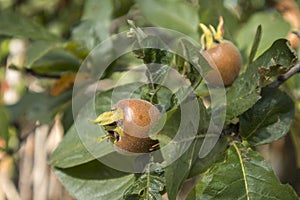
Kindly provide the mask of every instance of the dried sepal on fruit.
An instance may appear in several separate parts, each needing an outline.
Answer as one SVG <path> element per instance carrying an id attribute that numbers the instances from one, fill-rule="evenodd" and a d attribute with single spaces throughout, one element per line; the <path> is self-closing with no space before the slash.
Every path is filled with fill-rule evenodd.
<path id="1" fill-rule="evenodd" d="M 149 136 L 151 129 L 158 121 L 160 116 L 160 112 L 155 106 L 148 102 L 143 100 L 137 99 L 124 99 L 119 101 L 111 111 L 105 112 L 98 116 L 97 119 L 90 121 L 103 126 L 107 133 L 107 135 L 99 138 L 98 142 L 108 139 L 112 142 L 115 148 L 118 152 L 127 154 L 130 153 L 147 153 L 157 149 L 159 145 L 157 140 L 152 140 Z"/>
<path id="2" fill-rule="evenodd" d="M 223 39 L 224 31 L 224 26 L 223 28 L 224 23 L 223 18 L 220 16 L 218 25 L 216 30 L 212 25 L 209 25 L 209 29 L 206 25 L 200 23 L 199 27 L 203 30 L 203 34 L 201 37 L 201 41 L 202 49 L 201 54 L 207 61 L 214 70 L 209 71 L 205 78 L 208 83 L 214 85 L 223 85 L 227 86 L 231 85 L 238 75 L 242 64 L 242 59 L 239 51 L 235 45 L 231 42 L 227 40 Z M 222 79 L 218 78 L 220 73 L 221 78 Z"/>

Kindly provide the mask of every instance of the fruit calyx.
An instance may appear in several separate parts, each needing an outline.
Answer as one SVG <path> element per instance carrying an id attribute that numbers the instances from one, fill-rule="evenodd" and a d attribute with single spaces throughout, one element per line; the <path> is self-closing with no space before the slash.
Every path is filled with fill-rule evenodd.
<path id="1" fill-rule="evenodd" d="M 90 120 L 90 122 L 97 124 L 102 125 L 104 128 L 108 133 L 107 135 L 99 137 L 98 139 L 98 143 L 100 143 L 105 139 L 109 139 L 112 143 L 116 144 L 114 143 L 118 142 L 121 136 L 124 136 L 124 131 L 121 125 L 124 118 L 124 114 L 122 109 L 118 108 L 116 109 L 112 109 L 111 111 L 105 112 L 100 115 L 94 120 Z"/>
<path id="2" fill-rule="evenodd" d="M 224 28 L 224 21 L 222 16 L 220 16 L 219 19 L 219 23 L 217 27 L 217 31 L 212 25 L 209 25 L 209 28 L 205 25 L 201 23 L 199 25 L 200 27 L 203 31 L 203 33 L 201 37 L 201 43 L 203 50 L 207 50 L 212 48 L 216 46 L 218 44 L 223 42 Z"/>

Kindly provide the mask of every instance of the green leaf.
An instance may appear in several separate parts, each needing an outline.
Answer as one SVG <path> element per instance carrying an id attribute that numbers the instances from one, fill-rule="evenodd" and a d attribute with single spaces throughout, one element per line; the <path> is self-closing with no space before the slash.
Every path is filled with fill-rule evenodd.
<path id="1" fill-rule="evenodd" d="M 53 153 L 50 158 L 50 163 L 54 166 L 62 168 L 66 168 L 71 167 L 85 163 L 110 153 L 109 148 L 110 143 L 103 142 L 100 144 L 96 143 L 101 134 L 94 130 L 97 127 L 91 123 L 86 123 L 85 130 L 85 134 L 79 134 L 76 126 L 73 124 L 62 141 Z M 110 97 L 112 93 L 112 90 L 101 93 L 96 97 L 96 109 L 98 114 L 102 113 L 111 109 L 111 102 Z M 93 100 L 91 100 L 85 104 L 82 109 L 83 111 L 81 119 L 87 122 L 91 119 L 86 118 L 87 114 L 94 112 L 89 106 Z M 86 145 L 93 146 L 97 146 L 98 153 L 97 156 L 93 155 L 87 148 Z M 83 138 L 86 143 L 83 144 Z M 104 134 L 104 130 L 102 130 L 102 134 Z"/>
<path id="2" fill-rule="evenodd" d="M 94 48 L 104 40 L 109 37 L 109 35 L 106 29 L 102 29 L 104 25 L 103 25 L 101 21 L 85 20 L 87 21 L 83 21 L 77 26 L 72 30 L 72 39 L 77 42 L 81 44 L 86 48 L 90 50 Z M 98 31 L 101 30 L 100 32 Z"/>
<path id="3" fill-rule="evenodd" d="M 76 56 L 78 58 L 82 60 L 83 60 L 88 56 L 89 52 L 88 50 L 78 43 L 74 42 L 69 42 L 64 45 L 64 49 L 69 52 Z"/>
<path id="4" fill-rule="evenodd" d="M 175 161 L 172 164 L 165 168 L 166 186 L 167 194 L 168 192 L 168 197 L 171 199 L 176 199 L 176 197 L 183 183 L 188 177 L 193 164 L 195 160 L 195 155 L 198 155 L 203 139 L 197 139 L 192 142 L 192 143 L 189 148 L 185 151 L 183 155 Z M 176 174 L 176 176 L 173 175 Z"/>
<path id="5" fill-rule="evenodd" d="M 14 37 L 28 38 L 34 40 L 56 41 L 60 40 L 59 38 L 51 33 L 42 26 L 25 17 L 26 16 L 19 15 L 18 13 L 6 10 L 7 11 L 1 11 L 0 14 L 0 35 L 4 35 Z"/>
<path id="6" fill-rule="evenodd" d="M 68 43 L 64 46 L 64 44 L 45 41 L 38 41 L 32 43 L 28 49 L 26 57 L 25 67 L 29 70 L 39 74 L 56 74 L 61 72 L 70 71 L 77 71 L 80 65 L 81 60 L 74 55 L 73 52 L 68 49 Z"/>
<path id="7" fill-rule="evenodd" d="M 66 135 L 59 145 L 53 153 L 50 158 L 50 163 L 56 167 L 65 168 L 76 166 L 107 155 L 114 151 L 111 143 L 103 141 L 99 144 L 97 141 L 99 137 L 105 135 L 104 129 L 100 126 L 100 132 L 98 126 L 88 121 L 89 119 L 90 113 L 96 112 L 98 115 L 104 112 L 111 110 L 112 102 L 112 94 L 114 91 L 115 98 L 121 98 L 119 99 L 114 99 L 115 101 L 124 98 L 123 90 L 128 91 L 134 91 L 129 88 L 131 87 L 137 89 L 137 83 L 117 87 L 113 89 L 100 93 L 96 96 L 96 100 L 92 99 L 87 102 L 81 107 L 82 111 L 77 118 L 77 123 L 81 123 L 80 126 L 73 125 L 68 131 Z M 95 101 L 95 108 L 93 109 L 90 105 L 94 103 L 92 102 Z M 132 98 L 137 97 L 134 92 L 131 97 Z M 139 93 L 138 89 L 135 93 Z"/>
<path id="8" fill-rule="evenodd" d="M 202 173 L 203 173 L 214 164 L 218 162 L 220 162 L 224 160 L 226 151 L 227 150 L 228 142 L 226 137 L 221 137 L 208 155 L 203 158 L 201 158 L 197 157 L 197 158 L 193 164 L 193 165 L 190 171 L 188 178 L 197 176 L 198 175 Z"/>
<path id="9" fill-rule="evenodd" d="M 217 164 L 205 173 L 202 178 L 197 187 L 197 192 L 196 199 L 211 199 L 215 200 L 232 199 L 243 199 L 248 200 L 267 199 L 282 200 L 280 199 L 297 200 L 298 198 L 294 190 L 288 185 L 284 185 L 280 183 L 271 168 L 266 164 L 261 156 L 256 152 L 237 143 L 233 143 L 227 153 L 227 159 L 223 162 Z"/>
<path id="10" fill-rule="evenodd" d="M 81 20 L 82 20 L 80 24 L 72 30 L 72 39 L 82 44 L 90 50 L 97 46 L 102 41 L 108 38 L 110 34 L 109 33 L 109 28 L 112 17 L 113 11 L 113 2 L 109 0 L 102 0 L 100 5 L 98 0 L 89 0 L 85 2 L 83 14 Z"/>
<path id="11" fill-rule="evenodd" d="M 199 8 L 198 12 L 199 18 L 201 23 L 206 24 L 211 24 L 216 27 L 219 22 L 219 16 L 223 16 L 224 22 L 224 26 L 225 34 L 224 38 L 230 39 L 231 41 L 235 41 L 234 35 L 236 34 L 235 32 L 240 29 L 239 28 L 238 19 L 236 15 L 224 6 L 226 1 L 222 0 L 209 0 L 211 1 L 203 0 L 198 0 L 199 4 Z M 196 39 L 199 40 L 199 38 Z"/>
<path id="12" fill-rule="evenodd" d="M 131 185 L 127 189 L 124 193 L 123 198 L 125 200 L 129 200 L 134 198 L 135 199 L 145 200 L 143 199 L 151 200 L 162 200 L 160 192 L 164 191 L 164 179 L 156 175 L 154 175 L 150 173 L 145 173 L 147 174 L 144 174 L 140 177 Z"/>
<path id="13" fill-rule="evenodd" d="M 197 87 L 202 80 L 203 78 L 212 68 L 208 63 L 205 58 L 201 55 L 200 51 L 201 51 L 200 47 L 196 46 L 190 41 L 184 38 L 183 38 L 179 40 L 178 45 L 178 53 L 185 57 L 183 58 L 179 58 L 180 60 L 184 62 L 182 67 L 179 62 L 175 64 L 179 64 L 178 67 L 178 71 L 185 75 L 186 74 L 187 78 L 190 79 L 192 87 Z M 178 56 L 177 54 L 177 58 L 178 60 Z"/>
<path id="14" fill-rule="evenodd" d="M 89 19 L 96 20 L 102 20 L 106 22 L 104 23 L 108 23 L 112 16 L 113 6 L 113 2 L 109 0 L 103 0 L 100 5 L 98 0 L 88 0 L 86 1 L 85 1 L 83 13 L 81 19 L 84 20 L 91 20 Z"/>
<path id="15" fill-rule="evenodd" d="M 122 16 L 128 13 L 133 5 L 134 5 L 135 2 L 131 0 L 117 0 L 117 1 L 115 0 L 114 3 L 114 9 L 113 18 L 117 18 Z"/>
<path id="16" fill-rule="evenodd" d="M 146 65 L 147 69 L 145 73 L 147 77 L 149 83 L 145 89 L 148 92 L 141 95 L 147 98 L 145 99 L 148 100 L 154 104 L 158 104 L 157 97 L 158 93 L 162 86 L 168 78 L 168 73 L 171 68 L 169 67 L 173 58 L 174 54 L 168 51 L 168 47 L 160 37 L 146 34 L 140 28 L 136 27 L 132 21 L 128 21 L 132 28 L 130 33 L 135 35 L 138 41 L 134 44 L 136 50 L 133 51 L 136 57 L 143 60 Z"/>
<path id="17" fill-rule="evenodd" d="M 81 139 L 78 134 L 75 125 L 74 125 L 70 127 L 70 128 L 59 145 L 52 154 L 49 160 L 49 163 L 53 166 L 61 168 L 67 168 L 72 167 L 95 160 L 95 156 L 92 155 L 85 147 L 82 143 Z"/>
<path id="18" fill-rule="evenodd" d="M 246 71 L 240 75 L 229 89 L 227 93 L 227 109 L 226 118 L 227 122 L 240 115 L 250 108 L 258 101 L 259 97 L 258 90 L 260 79 L 259 69 L 263 70 L 266 72 L 270 72 L 269 75 L 280 74 L 291 68 L 296 61 L 297 57 L 287 44 L 286 39 L 279 39 L 273 43 L 271 47 L 267 50 L 258 58 L 247 67 Z"/>
<path id="19" fill-rule="evenodd" d="M 173 109 L 167 112 L 166 113 L 166 122 L 160 132 L 160 133 L 154 136 L 153 135 L 153 139 L 158 139 L 161 147 L 162 147 L 168 144 L 176 134 L 179 127 L 181 118 L 181 114 L 180 109 Z"/>
<path id="20" fill-rule="evenodd" d="M 227 92 L 227 97 L 226 95 L 227 100 L 226 121 L 228 122 L 236 117 L 240 115 L 250 108 L 257 102 L 260 97 L 258 93 L 258 88 L 257 90 L 259 78 L 257 67 L 252 64 L 247 68 L 246 72 L 240 75 L 229 89 Z"/>
<path id="21" fill-rule="evenodd" d="M 26 119 L 34 122 L 38 121 L 42 123 L 48 123 L 52 121 L 53 117 L 59 106 L 65 103 L 70 100 L 72 94 L 71 91 L 67 91 L 69 92 L 66 92 L 61 95 L 55 97 L 48 95 L 50 94 L 42 93 L 28 93 L 23 96 L 19 102 L 13 105 L 11 105 L 7 106 L 7 108 L 13 121 L 18 121 L 21 117 L 25 117 Z"/>
<path id="22" fill-rule="evenodd" d="M 10 40 L 5 37 L 0 35 L 0 63 L 5 63 L 5 61 L 4 61 L 9 54 L 10 52 L 9 48 Z"/>
<path id="23" fill-rule="evenodd" d="M 296 112 L 295 114 L 295 118 L 291 128 L 291 138 L 292 138 L 295 150 L 295 152 L 297 167 L 300 168 L 300 131 L 299 133 L 300 127 L 300 119 L 299 112 Z"/>
<path id="24" fill-rule="evenodd" d="M 8 144 L 9 136 L 9 130 L 8 132 L 9 126 L 9 117 L 7 112 L 5 108 L 0 106 L 0 138 L 4 140 L 6 143 L 7 144 Z"/>
<path id="25" fill-rule="evenodd" d="M 35 62 L 42 57 L 51 50 L 52 50 L 60 46 L 59 44 L 47 41 L 38 41 L 31 43 L 31 44 L 28 49 L 27 52 L 25 64 L 29 69 L 33 64 Z"/>
<path id="26" fill-rule="evenodd" d="M 71 63 L 68 65 L 71 65 L 71 70 L 76 70 L 78 69 L 73 69 L 73 65 L 78 67 L 79 63 L 79 61 L 83 60 L 87 55 L 88 54 L 87 50 L 77 43 L 73 42 L 69 42 L 64 44 L 55 42 L 40 41 L 36 41 L 32 43 L 31 44 L 27 51 L 25 66 L 25 67 L 30 69 L 33 68 L 33 69 L 38 68 L 42 68 L 49 64 L 49 60 L 47 63 L 44 60 L 51 54 L 52 54 L 57 51 L 62 53 L 58 54 L 58 57 L 61 57 L 61 60 L 55 57 L 54 63 L 49 71 L 51 72 L 56 70 L 60 71 L 63 69 L 60 69 L 59 65 L 64 62 L 67 63 Z M 42 65 L 39 67 L 35 66 L 40 62 L 42 62 L 43 61 L 45 62 L 39 65 Z M 40 70 L 42 69 L 38 69 L 36 70 Z"/>
<path id="27" fill-rule="evenodd" d="M 137 39 L 137 41 L 134 45 L 136 50 L 133 51 L 136 57 L 143 60 L 144 63 L 147 64 L 155 63 L 160 64 L 170 64 L 172 60 L 173 56 L 173 54 L 167 50 L 169 49 L 169 48 L 162 39 L 158 36 L 146 34 L 143 30 L 138 27 L 135 26 L 134 22 L 129 20 L 128 22 L 131 27 L 131 29 L 130 34 L 134 34 Z"/>
<path id="28" fill-rule="evenodd" d="M 240 117 L 240 133 L 244 139 L 248 141 L 252 145 L 259 145 L 263 144 L 270 143 L 282 137 L 287 134 L 290 129 L 294 116 L 294 104 L 292 100 L 289 96 L 282 92 L 278 89 L 272 88 L 264 88 L 262 91 L 262 98 L 250 109 L 242 115 Z"/>
<path id="29" fill-rule="evenodd" d="M 243 27 L 239 29 L 236 39 L 239 48 L 247 54 L 245 55 L 249 55 L 251 46 L 249 44 L 249 35 L 253 35 L 254 36 L 258 26 L 261 25 L 262 27 L 263 32 L 259 48 L 258 46 L 257 55 L 261 55 L 274 41 L 280 38 L 285 38 L 290 29 L 290 27 L 288 23 L 282 19 L 282 17 L 279 13 L 273 12 L 256 12 Z M 276 27 L 276 31 L 274 31 L 274 27 Z"/>
<path id="30" fill-rule="evenodd" d="M 156 0 L 148 1 L 138 0 L 137 2 L 140 9 L 142 13 L 149 22 L 156 26 L 178 31 L 183 33 L 197 40 L 197 27 L 199 22 L 198 19 L 197 8 L 188 2 L 176 0 L 177 1 L 171 0 Z"/>
<path id="31" fill-rule="evenodd" d="M 70 168 L 64 169 L 54 168 L 56 174 L 59 179 L 66 188 L 76 199 L 95 200 L 104 200 L 121 199 L 124 192 L 130 184 L 132 184 L 135 178 L 133 174 L 128 174 L 115 170 L 104 165 L 97 160 L 90 162 L 85 164 Z"/>
<path id="32" fill-rule="evenodd" d="M 205 135 L 194 135 L 194 137 L 189 138 L 189 134 L 191 136 L 192 129 L 196 126 L 190 123 L 189 126 L 185 128 L 185 136 L 188 138 L 182 138 L 175 140 L 169 142 L 174 143 L 175 147 L 172 151 L 172 153 L 168 151 L 166 152 L 162 152 L 162 156 L 168 157 L 171 155 L 164 155 L 168 153 L 174 156 L 177 154 L 182 155 L 178 159 L 165 168 L 166 188 L 168 195 L 169 199 L 176 199 L 177 194 L 181 187 L 183 183 L 189 175 L 192 167 L 199 154 L 200 149 Z M 201 100 L 198 99 L 200 118 L 198 121 L 199 124 L 198 131 L 203 131 L 205 134 L 207 126 L 208 120 L 206 110 Z M 173 130 L 173 127 L 170 127 L 170 130 L 163 129 L 164 131 L 174 133 L 178 132 Z M 170 119 L 167 123 L 179 124 L 181 123 Z M 175 112 L 173 117 L 176 117 Z M 196 117 L 192 116 L 192 112 L 190 117 Z M 176 176 L 173 175 L 176 174 Z"/>
<path id="33" fill-rule="evenodd" d="M 252 63 L 255 56 L 257 52 L 261 38 L 262 32 L 262 28 L 260 24 L 257 28 L 257 29 L 253 43 L 251 49 L 248 62 L 249 64 Z"/>
<path id="34" fill-rule="evenodd" d="M 295 65 L 298 59 L 296 52 L 292 50 L 286 39 L 280 39 L 276 41 L 272 44 L 272 45 L 268 50 L 264 57 L 260 59 L 257 59 L 260 66 L 259 71 L 261 78 L 268 79 L 272 77 L 276 77 L 283 74 L 289 70 L 289 69 Z"/>
<path id="35" fill-rule="evenodd" d="M 80 63 L 78 59 L 73 55 L 67 52 L 62 49 L 54 49 L 49 51 L 44 55 L 40 58 L 33 62 L 30 66 L 25 66 L 28 68 L 39 74 L 45 74 L 62 72 L 69 71 L 76 71 L 80 68 Z"/>
<path id="36" fill-rule="evenodd" d="M 64 131 L 67 132 L 71 126 L 72 126 L 74 122 L 72 110 L 72 105 L 71 102 L 68 106 L 67 104 L 65 108 L 64 107 L 63 115 L 61 121 L 64 128 Z"/>

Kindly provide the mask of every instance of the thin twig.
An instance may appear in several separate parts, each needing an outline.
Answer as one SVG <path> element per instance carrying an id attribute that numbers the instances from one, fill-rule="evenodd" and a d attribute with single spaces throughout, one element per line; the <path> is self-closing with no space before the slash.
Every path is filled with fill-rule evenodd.
<path id="1" fill-rule="evenodd" d="M 300 72 L 300 62 L 299 62 L 287 72 L 284 74 L 280 76 L 278 76 L 277 80 L 276 80 L 267 86 L 273 88 L 277 88 L 291 77 L 295 74 Z"/>

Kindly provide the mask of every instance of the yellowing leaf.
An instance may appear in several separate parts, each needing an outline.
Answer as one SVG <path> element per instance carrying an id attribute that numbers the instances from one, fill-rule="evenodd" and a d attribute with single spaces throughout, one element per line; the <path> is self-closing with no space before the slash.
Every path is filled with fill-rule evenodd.
<path id="1" fill-rule="evenodd" d="M 62 75 L 59 80 L 57 80 L 51 89 L 51 90 L 50 94 L 53 96 L 57 96 L 67 90 L 71 88 L 73 85 L 75 81 L 77 75 L 77 81 L 82 82 L 88 78 L 89 76 L 89 74 L 85 73 L 78 73 L 80 74 L 74 73 L 68 73 L 63 75 Z"/>

